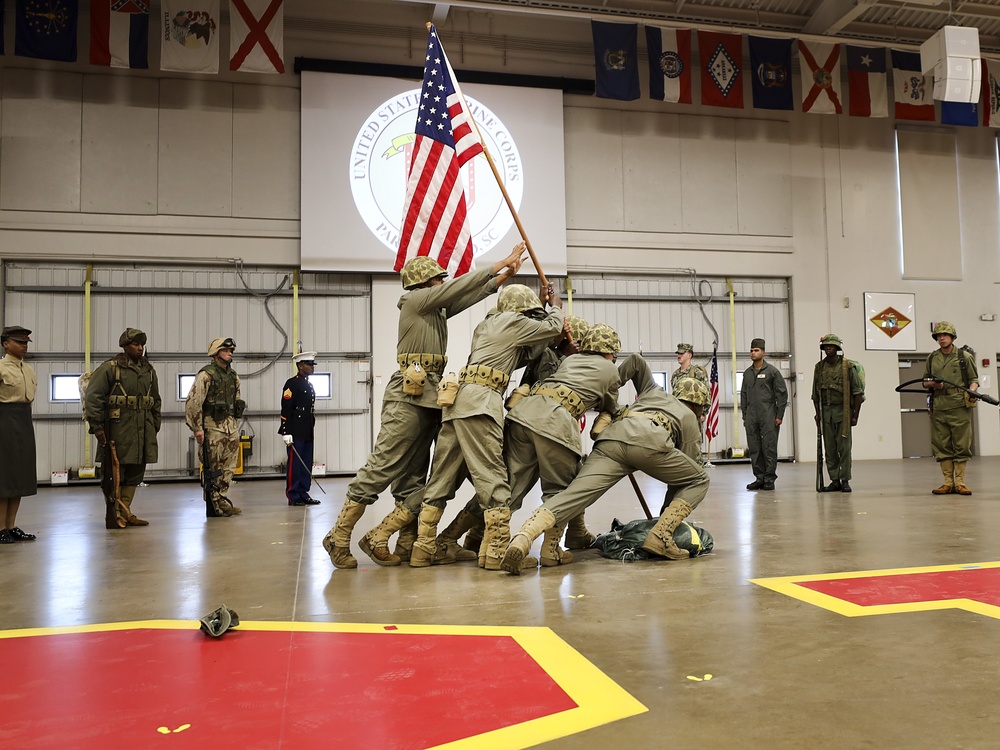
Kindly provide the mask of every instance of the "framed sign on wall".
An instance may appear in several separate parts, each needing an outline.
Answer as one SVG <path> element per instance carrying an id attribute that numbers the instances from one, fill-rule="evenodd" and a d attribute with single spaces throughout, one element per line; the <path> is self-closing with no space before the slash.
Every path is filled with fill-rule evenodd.
<path id="1" fill-rule="evenodd" d="M 915 298 L 914 293 L 899 293 L 865 292 L 865 341 L 867 350 L 916 351 Z"/>

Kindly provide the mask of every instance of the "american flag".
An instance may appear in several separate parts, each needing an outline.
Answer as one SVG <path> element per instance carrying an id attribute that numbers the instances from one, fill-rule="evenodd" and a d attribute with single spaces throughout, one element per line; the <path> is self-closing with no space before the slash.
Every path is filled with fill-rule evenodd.
<path id="1" fill-rule="evenodd" d="M 430 29 L 412 158 L 407 185 L 402 232 L 394 268 L 398 273 L 409 259 L 421 255 L 432 257 L 454 277 L 467 273 L 473 266 L 473 248 L 467 220 L 467 207 L 460 167 L 484 150 L 482 144 L 433 24 Z"/>
<path id="2" fill-rule="evenodd" d="M 714 350 L 710 378 L 710 404 L 708 413 L 706 419 L 706 435 L 709 441 L 718 435 L 719 427 L 719 378 L 718 369 L 717 350 Z"/>

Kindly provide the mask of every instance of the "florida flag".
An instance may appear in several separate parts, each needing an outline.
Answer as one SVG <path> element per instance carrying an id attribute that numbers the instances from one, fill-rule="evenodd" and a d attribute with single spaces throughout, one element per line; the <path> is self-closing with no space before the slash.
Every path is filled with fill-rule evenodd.
<path id="1" fill-rule="evenodd" d="M 849 95 L 849 112 L 850 116 L 879 118 L 888 117 L 885 49 L 845 45 L 848 71 Z"/>
<path id="2" fill-rule="evenodd" d="M 935 109 L 932 97 L 933 78 L 922 74 L 919 53 L 896 50 L 891 50 L 893 73 L 895 112 L 895 119 L 935 121 Z"/>
<path id="3" fill-rule="evenodd" d="M 649 65 L 650 98 L 675 103 L 692 104 L 692 31 L 684 29 L 663 29 L 650 26 L 645 27 Z"/>
<path id="4" fill-rule="evenodd" d="M 841 99 L 841 83 L 840 64 L 841 44 L 824 44 L 799 40 L 800 68 L 802 76 L 802 111 L 829 114 L 841 114 L 843 110 Z"/>
<path id="5" fill-rule="evenodd" d="M 121 68 L 148 69 L 148 40 L 150 9 L 150 0 L 92 0 L 90 8 L 91 16 L 91 27 L 90 64 Z"/>
<path id="6" fill-rule="evenodd" d="M 981 58 L 982 68 L 981 84 L 982 96 L 982 110 L 983 114 L 982 123 L 986 127 L 1000 128 L 1000 61 Z"/>

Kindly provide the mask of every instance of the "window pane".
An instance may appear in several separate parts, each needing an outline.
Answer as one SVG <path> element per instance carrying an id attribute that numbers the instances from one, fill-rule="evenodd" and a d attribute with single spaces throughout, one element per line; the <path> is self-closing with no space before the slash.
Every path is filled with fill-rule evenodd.
<path id="1" fill-rule="evenodd" d="M 326 373 L 315 373 L 307 377 L 314 388 L 317 399 L 330 399 L 332 396 L 332 374 L 328 372 Z"/>
<path id="2" fill-rule="evenodd" d="M 80 401 L 79 381 L 80 374 L 53 374 L 51 377 L 51 401 Z"/>
<path id="3" fill-rule="evenodd" d="M 177 397 L 179 401 L 185 401 L 195 381 L 196 375 L 194 374 L 180 374 L 178 377 L 178 395 Z"/>

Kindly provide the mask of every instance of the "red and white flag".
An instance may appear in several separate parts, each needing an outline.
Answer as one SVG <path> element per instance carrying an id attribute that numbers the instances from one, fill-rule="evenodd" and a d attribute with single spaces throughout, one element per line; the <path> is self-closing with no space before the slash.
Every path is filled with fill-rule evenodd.
<path id="1" fill-rule="evenodd" d="M 934 102 L 932 97 L 933 85 L 933 77 L 922 75 L 920 54 L 916 52 L 891 50 L 895 104 L 894 113 L 896 119 L 931 121 L 936 119 Z"/>
<path id="2" fill-rule="evenodd" d="M 403 225 L 394 270 L 399 272 L 408 260 L 417 256 L 431 256 L 455 278 L 473 268 L 474 254 L 467 214 L 467 205 L 460 167 L 484 150 L 471 116 L 433 24 L 429 34 L 415 136 L 404 205 Z"/>
<path id="3" fill-rule="evenodd" d="M 886 57 L 885 48 L 876 48 L 845 45 L 845 53 L 848 70 L 849 96 L 849 112 L 851 116 L 879 118 L 888 116 L 887 94 Z"/>
<path id="4" fill-rule="evenodd" d="M 719 380 L 717 350 L 714 350 L 710 378 L 710 403 L 705 422 L 706 437 L 710 441 L 718 435 L 719 431 L 719 409 L 720 405 Z"/>
<path id="5" fill-rule="evenodd" d="M 982 109 L 983 115 L 982 124 L 987 127 L 1000 128 L 1000 60 L 988 60 L 982 57 L 981 61 L 982 67 L 981 85 L 982 93 Z"/>
<path id="6" fill-rule="evenodd" d="M 704 31 L 698 31 L 698 42 L 702 68 L 701 83 L 703 105 L 737 108 L 744 108 L 743 83 L 743 69 L 742 36 L 738 34 L 728 34 Z"/>
<path id="7" fill-rule="evenodd" d="M 824 44 L 799 40 L 800 68 L 802 76 L 802 112 L 834 114 L 842 114 L 840 59 L 841 48 L 839 44 Z"/>
<path id="8" fill-rule="evenodd" d="M 150 0 L 91 0 L 90 8 L 91 20 L 91 36 L 90 64 L 122 68 L 148 69 L 148 44 L 150 13 Z"/>
<path id="9" fill-rule="evenodd" d="M 673 103 L 692 104 L 692 31 L 688 29 L 665 29 L 646 25 L 647 49 L 649 65 L 650 98 Z"/>
<path id="10" fill-rule="evenodd" d="M 283 0 L 230 0 L 231 50 L 230 70 L 245 72 L 273 74 L 285 72 L 283 57 Z"/>

